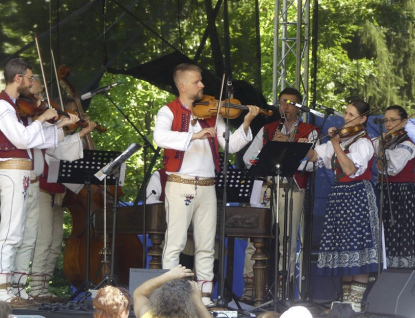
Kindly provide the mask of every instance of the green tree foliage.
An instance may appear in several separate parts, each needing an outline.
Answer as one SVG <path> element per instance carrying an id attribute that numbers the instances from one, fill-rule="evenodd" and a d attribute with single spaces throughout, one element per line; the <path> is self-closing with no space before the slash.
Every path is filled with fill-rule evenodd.
<path id="1" fill-rule="evenodd" d="M 415 44 L 413 35 L 414 5 L 413 0 L 393 1 L 355 1 L 325 0 L 319 2 L 319 36 L 318 63 L 318 83 L 317 100 L 324 100 L 328 106 L 340 109 L 349 96 L 362 96 L 376 107 L 376 113 L 382 113 L 385 108 L 392 104 L 399 104 L 409 109 L 414 106 L 414 59 L 413 48 Z"/>

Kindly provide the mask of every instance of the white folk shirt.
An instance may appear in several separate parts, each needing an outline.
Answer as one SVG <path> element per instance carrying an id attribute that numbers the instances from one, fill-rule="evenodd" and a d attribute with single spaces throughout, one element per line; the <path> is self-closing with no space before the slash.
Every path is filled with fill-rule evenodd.
<path id="1" fill-rule="evenodd" d="M 370 140 L 366 138 L 361 138 L 349 146 L 349 153 L 346 154 L 348 158 L 352 161 L 357 170 L 354 174 L 348 176 L 351 178 L 354 178 L 360 176 L 365 172 L 368 167 L 368 163 L 374 154 L 374 149 L 372 144 Z M 331 169 L 332 167 L 331 162 L 334 154 L 334 150 L 331 140 L 326 143 L 315 147 L 318 157 L 318 163 L 319 167 L 325 166 L 326 168 Z"/>
<path id="2" fill-rule="evenodd" d="M 407 164 L 409 160 L 413 159 L 415 156 L 415 144 L 409 141 L 405 141 L 400 143 L 393 149 L 386 149 L 385 154 L 386 154 L 388 175 L 395 176 L 402 171 Z M 378 153 L 379 151 L 379 138 L 376 138 L 373 142 L 375 148 L 375 152 Z"/>
<path id="3" fill-rule="evenodd" d="M 173 114 L 168 106 L 163 106 L 159 111 L 157 115 L 154 133 L 154 140 L 159 147 L 167 149 L 173 149 L 185 152 L 183 161 L 179 173 L 180 174 L 197 177 L 210 178 L 215 176 L 215 167 L 208 139 L 200 140 L 191 140 L 193 134 L 203 130 L 198 121 L 196 122 L 195 126 L 189 125 L 189 132 L 171 131 L 173 120 Z M 235 132 L 230 135 L 229 142 L 229 153 L 234 153 L 240 150 L 252 140 L 252 133 L 250 127 L 246 136 L 242 124 Z M 219 145 L 224 149 L 225 141 L 223 137 L 226 127 L 225 122 L 220 115 L 217 126 L 217 136 Z"/>
<path id="4" fill-rule="evenodd" d="M 4 100 L 0 100 L 0 129 L 14 146 L 19 149 L 27 149 L 36 148 L 43 149 L 53 147 L 57 147 L 59 141 L 64 140 L 63 132 L 57 129 L 55 125 L 47 123 L 43 125 L 37 120 L 28 126 L 26 127 L 17 119 L 14 107 Z M 12 158 L 0 158 L 3 162 Z"/>

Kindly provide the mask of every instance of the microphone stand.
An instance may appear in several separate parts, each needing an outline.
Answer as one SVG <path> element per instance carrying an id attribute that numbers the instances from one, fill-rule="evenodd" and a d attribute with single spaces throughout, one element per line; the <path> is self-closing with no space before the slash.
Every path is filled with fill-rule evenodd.
<path id="1" fill-rule="evenodd" d="M 279 242 L 279 237 L 277 237 L 276 242 L 279 244 L 283 244 L 282 267 L 282 298 L 284 301 L 284 305 L 290 307 L 292 299 L 292 295 L 290 286 L 291 270 L 291 246 L 293 238 L 292 224 L 293 204 L 293 197 L 294 177 L 290 177 L 288 181 L 288 187 L 285 189 L 284 212 L 283 238 L 282 242 Z M 298 115 L 298 124 L 295 126 L 292 138 L 289 142 L 294 142 L 296 135 L 298 131 L 299 121 L 302 116 L 302 108 Z M 277 205 L 277 212 L 279 209 L 279 205 Z M 278 272 L 279 267 L 275 268 Z M 286 267 L 288 262 L 288 268 Z M 288 230 L 288 235 L 287 234 L 287 228 Z M 288 229 L 288 224 L 290 225 Z M 276 264 L 278 267 L 278 262 Z"/>
<path id="2" fill-rule="evenodd" d="M 303 268 L 303 272 L 302 279 L 304 286 L 304 291 L 305 292 L 301 291 L 301 297 L 307 302 L 312 302 L 318 307 L 320 307 L 319 305 L 313 302 L 311 294 L 310 290 L 311 288 L 311 261 L 312 239 L 313 214 L 314 206 L 315 182 L 316 163 L 311 162 L 313 169 L 310 175 L 309 184 L 308 201 L 309 199 L 308 205 L 309 211 L 304 216 L 304 233 Z M 335 114 L 334 110 L 330 108 L 324 108 L 325 112 L 324 118 L 322 123 L 317 132 L 316 138 L 313 142 L 311 149 L 315 149 L 316 145 L 320 138 L 322 134 L 323 128 L 329 116 Z M 308 159 L 302 170 L 302 174 L 306 173 L 306 168 L 310 162 Z"/>
<path id="3" fill-rule="evenodd" d="M 394 224 L 394 220 L 391 201 L 389 180 L 387 172 L 387 160 L 385 150 L 385 142 L 383 134 L 383 121 L 378 122 L 380 134 L 380 145 L 379 149 L 381 149 L 382 153 L 381 158 L 379 158 L 382 162 L 382 170 L 380 173 L 380 185 L 379 214 L 379 232 L 378 255 L 378 274 L 379 276 L 382 270 L 381 265 L 382 245 L 383 229 L 382 224 L 383 226 L 384 202 L 384 181 L 386 177 L 386 186 L 390 211 L 392 224 Z"/>
<path id="4" fill-rule="evenodd" d="M 128 122 L 137 132 L 144 142 L 144 144 L 142 145 L 144 157 L 144 169 L 145 173 L 144 175 L 144 179 L 138 194 L 134 203 L 134 205 L 137 205 L 141 193 L 143 204 L 143 268 L 146 268 L 147 260 L 147 256 L 146 249 L 147 251 L 146 224 L 146 194 L 143 190 L 147 184 L 151 171 L 154 166 L 156 161 L 160 154 L 160 147 L 155 148 L 149 141 L 134 124 L 129 118 L 118 106 L 111 98 L 107 92 L 104 92 L 103 95 L 109 100 Z M 154 155 L 150 164 L 147 171 L 147 153 L 148 147 L 154 151 Z"/>
<path id="5" fill-rule="evenodd" d="M 226 224 L 225 226 L 226 218 L 227 190 L 227 181 L 228 161 L 229 147 L 230 125 L 229 116 L 224 116 L 226 117 L 226 126 L 224 134 L 225 144 L 224 154 L 223 171 L 223 185 L 224 189 L 223 193 L 222 210 L 220 214 L 220 221 L 219 223 L 220 227 L 219 236 L 220 240 L 219 251 L 219 258 L 218 291 L 218 298 L 217 305 L 220 307 L 226 308 L 228 304 L 226 298 L 224 294 L 225 280 L 225 246 Z M 225 103 L 225 108 L 228 115 L 230 110 L 230 101 L 233 90 L 232 83 L 227 83 L 227 100 Z"/>

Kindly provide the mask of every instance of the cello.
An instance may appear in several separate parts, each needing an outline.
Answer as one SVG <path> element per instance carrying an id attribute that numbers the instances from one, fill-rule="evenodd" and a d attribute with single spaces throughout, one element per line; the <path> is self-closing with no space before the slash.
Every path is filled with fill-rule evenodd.
<path id="1" fill-rule="evenodd" d="M 68 208 L 72 217 L 72 231 L 69 237 L 66 239 L 63 265 L 65 274 L 69 282 L 74 286 L 78 288 L 86 281 L 88 276 L 91 283 L 97 284 L 103 280 L 105 276 L 109 274 L 108 249 L 104 248 L 104 241 L 109 239 L 98 233 L 91 223 L 88 231 L 88 219 L 94 217 L 96 213 L 101 213 L 106 207 L 104 204 L 104 196 L 112 190 L 95 185 L 90 185 L 90 209 L 88 212 L 88 190 L 85 186 L 78 194 L 68 191 L 65 197 L 64 206 Z M 114 273 L 121 284 L 128 285 L 129 275 L 129 269 L 132 267 L 142 267 L 142 245 L 137 236 L 132 234 L 119 234 L 113 233 L 116 237 L 116 244 L 115 248 L 116 252 L 114 264 Z M 66 66 L 60 66 L 58 69 L 58 75 L 59 83 L 64 89 L 67 95 L 74 99 L 79 113 L 83 113 L 82 107 L 79 96 L 73 86 L 68 79 L 71 70 Z M 90 150 L 95 150 L 95 145 L 89 133 L 85 139 L 87 147 L 86 148 Z M 89 255 L 87 255 L 87 231 L 89 234 Z M 89 262 L 89 275 L 87 275 L 87 262 Z M 111 207 L 111 202 L 106 205 Z"/>

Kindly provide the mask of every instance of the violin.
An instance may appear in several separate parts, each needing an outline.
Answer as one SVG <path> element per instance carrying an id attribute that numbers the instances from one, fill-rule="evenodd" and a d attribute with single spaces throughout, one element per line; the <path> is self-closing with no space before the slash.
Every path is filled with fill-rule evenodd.
<path id="1" fill-rule="evenodd" d="M 19 114 L 23 117 L 37 117 L 43 114 L 49 107 L 48 102 L 44 100 L 38 100 L 33 94 L 26 96 L 20 96 L 16 101 L 17 107 Z M 53 108 L 55 108 L 59 116 L 58 120 L 60 120 L 62 116 L 70 117 L 68 113 L 63 111 L 59 109 L 57 104 L 51 101 L 50 104 Z M 48 122 L 54 123 L 56 120 L 52 120 Z"/>
<path id="2" fill-rule="evenodd" d="M 338 134 L 340 138 L 346 138 L 351 137 L 357 134 L 363 130 L 364 130 L 363 126 L 362 124 L 358 124 L 358 125 L 347 127 L 340 128 L 333 131 L 334 134 Z"/>
<path id="3" fill-rule="evenodd" d="M 387 132 L 385 137 L 385 141 L 384 149 L 391 149 L 395 148 L 397 144 L 406 140 L 407 134 L 407 133 L 404 129 L 400 129 L 392 132 Z"/>
<path id="4" fill-rule="evenodd" d="M 193 114 L 197 119 L 201 119 L 210 118 L 213 116 L 217 115 L 219 106 L 218 100 L 213 96 L 208 95 L 204 95 L 202 99 L 198 101 L 193 103 Z M 221 106 L 229 106 L 229 110 L 225 107 L 220 107 L 219 112 L 221 116 L 225 118 L 234 119 L 240 116 L 241 112 L 248 109 L 247 105 L 241 105 L 240 101 L 236 99 L 224 100 L 226 101 L 221 101 Z M 263 115 L 269 116 L 273 116 L 273 111 L 269 110 L 260 109 L 259 113 Z"/>
<path id="5" fill-rule="evenodd" d="M 70 133 L 74 132 L 77 128 L 81 128 L 82 129 L 88 127 L 88 123 L 86 120 L 82 119 L 79 120 L 79 121 L 71 125 L 67 125 L 64 129 Z M 98 124 L 96 124 L 95 129 L 96 130 L 100 133 L 105 133 L 107 130 L 107 128 Z M 79 118 L 80 116 L 77 111 L 71 110 L 66 110 L 67 113 L 77 115 Z"/>

